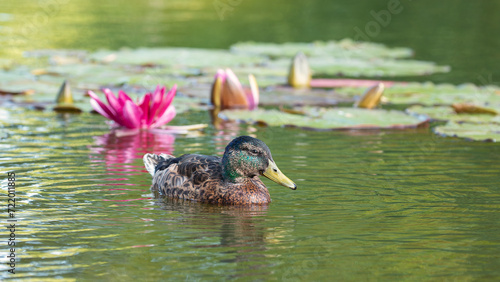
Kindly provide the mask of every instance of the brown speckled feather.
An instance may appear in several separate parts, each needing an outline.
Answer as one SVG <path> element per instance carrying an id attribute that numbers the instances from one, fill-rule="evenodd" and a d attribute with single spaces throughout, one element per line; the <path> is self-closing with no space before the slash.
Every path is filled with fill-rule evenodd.
<path id="1" fill-rule="evenodd" d="M 241 183 L 235 183 L 225 182 L 222 175 L 221 158 L 219 157 L 192 154 L 175 157 L 167 155 L 163 155 L 145 154 L 144 161 L 148 170 L 153 176 L 153 183 L 151 189 L 156 197 L 168 197 L 199 201 L 214 204 L 232 204 L 236 205 L 247 204 L 266 204 L 271 201 L 269 193 L 262 181 L 256 176 L 246 179 Z"/>

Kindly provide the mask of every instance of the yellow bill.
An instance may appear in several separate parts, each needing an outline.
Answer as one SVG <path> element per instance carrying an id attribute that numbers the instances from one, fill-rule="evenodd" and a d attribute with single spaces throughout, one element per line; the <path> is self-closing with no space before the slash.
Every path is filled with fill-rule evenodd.
<path id="1" fill-rule="evenodd" d="M 277 183 L 281 185 L 289 188 L 293 190 L 297 189 L 297 185 L 291 180 L 282 173 L 277 166 L 273 161 L 269 160 L 268 167 L 263 173 L 264 176 Z"/>

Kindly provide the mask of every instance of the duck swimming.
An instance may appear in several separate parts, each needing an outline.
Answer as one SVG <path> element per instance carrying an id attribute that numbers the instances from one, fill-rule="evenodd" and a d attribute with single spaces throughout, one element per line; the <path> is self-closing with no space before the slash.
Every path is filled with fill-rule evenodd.
<path id="1" fill-rule="evenodd" d="M 143 159 L 146 168 L 153 177 L 151 189 L 156 197 L 167 197 L 191 200 L 213 204 L 231 205 L 268 204 L 271 200 L 268 189 L 260 179 L 258 175 L 262 175 L 277 183 L 293 190 L 297 188 L 296 184 L 283 174 L 278 168 L 274 161 L 267 145 L 261 140 L 248 136 L 240 136 L 231 141 L 225 149 L 223 157 L 201 155 L 195 154 L 186 154 L 179 157 L 163 154 L 146 154 Z"/>

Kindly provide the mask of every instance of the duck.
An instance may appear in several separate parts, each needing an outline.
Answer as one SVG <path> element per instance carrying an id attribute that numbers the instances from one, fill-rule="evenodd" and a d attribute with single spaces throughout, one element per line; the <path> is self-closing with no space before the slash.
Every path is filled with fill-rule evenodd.
<path id="1" fill-rule="evenodd" d="M 270 203 L 271 199 L 268 189 L 258 176 L 264 176 L 277 183 L 293 190 L 297 189 L 297 185 L 280 171 L 273 158 L 269 147 L 262 141 L 256 138 L 248 136 L 239 136 L 231 141 L 226 147 L 222 157 L 196 154 L 187 154 L 177 157 L 166 154 L 156 154 L 148 153 L 144 155 L 143 159 L 146 170 L 153 176 L 151 190 L 157 198 L 164 197 L 195 201 L 204 203 L 222 205 L 265 205 Z"/>

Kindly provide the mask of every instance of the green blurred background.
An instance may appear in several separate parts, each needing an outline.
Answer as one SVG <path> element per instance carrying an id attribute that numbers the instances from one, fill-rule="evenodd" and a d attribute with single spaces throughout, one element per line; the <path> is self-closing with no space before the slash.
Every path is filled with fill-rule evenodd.
<path id="1" fill-rule="evenodd" d="M 265 1 L 233 0 L 152 0 L 146 1 L 90 0 L 86 1 L 74 0 L 3 0 L 0 4 L 0 58 L 13 60 L 18 63 L 27 63 L 22 56 L 24 50 L 52 48 L 62 48 L 94 50 L 104 48 L 168 46 L 215 48 L 225 48 L 238 41 L 283 42 L 308 42 L 316 40 L 335 40 L 346 38 L 367 39 L 371 41 L 384 43 L 392 47 L 402 46 L 414 48 L 416 59 L 429 60 L 441 65 L 451 65 L 451 73 L 417 79 L 438 82 L 489 84 L 500 85 L 500 36 L 500 23 L 497 16 L 500 10 L 500 1 L 459 1 L 363 0 L 354 2 L 345 0 L 336 1 L 316 0 L 310 1 L 288 0 Z M 367 36 L 357 36 L 357 29 L 364 31 Z"/>

